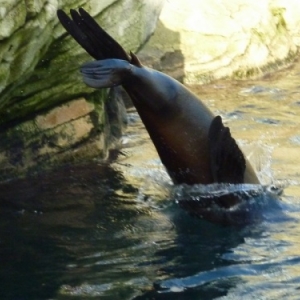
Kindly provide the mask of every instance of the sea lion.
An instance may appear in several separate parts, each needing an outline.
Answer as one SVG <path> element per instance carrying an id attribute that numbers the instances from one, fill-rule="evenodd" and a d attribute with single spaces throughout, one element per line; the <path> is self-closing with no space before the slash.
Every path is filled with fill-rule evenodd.
<path id="1" fill-rule="evenodd" d="M 219 182 L 224 183 L 259 183 L 257 176 L 232 137 L 228 128 L 223 126 L 221 116 L 216 116 L 202 103 L 200 99 L 179 82 L 165 74 L 143 66 L 137 57 L 132 53 L 128 54 L 113 38 L 106 33 L 86 11 L 81 8 L 78 12 L 74 10 L 70 11 L 72 19 L 67 16 L 62 10 L 58 10 L 57 14 L 61 23 L 69 33 L 96 61 L 84 64 L 81 68 L 84 82 L 94 88 L 102 88 L 113 87 L 121 85 L 129 95 L 156 148 L 161 160 L 175 184 L 207 184 Z"/>

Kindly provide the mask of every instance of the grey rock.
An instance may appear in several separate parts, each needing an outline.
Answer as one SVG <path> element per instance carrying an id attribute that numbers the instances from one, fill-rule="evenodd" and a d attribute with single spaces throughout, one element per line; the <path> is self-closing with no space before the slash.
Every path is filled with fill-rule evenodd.
<path id="1" fill-rule="evenodd" d="M 105 159 L 110 148 L 116 145 L 126 122 L 125 109 L 116 90 L 110 93 L 105 90 L 95 92 L 83 84 L 78 70 L 82 63 L 93 59 L 66 33 L 55 13 L 60 8 L 68 12 L 70 8 L 76 9 L 83 6 L 100 24 L 129 51 L 135 51 L 141 47 L 153 32 L 164 0 L 147 1 L 119 0 L 60 1 L 56 0 L 8 0 L 1 2 L 0 13 L 0 137 L 0 180 L 55 167 L 62 164 L 96 158 Z"/>
<path id="2" fill-rule="evenodd" d="M 223 1 L 211 0 L 204 1 L 182 0 L 172 0 L 165 3 L 154 35 L 143 49 L 141 55 L 152 58 L 152 65 L 160 65 L 167 55 L 177 56 L 177 60 L 181 58 L 183 68 L 176 73 L 183 75 L 183 81 L 187 83 L 204 83 L 212 80 L 226 77 L 241 78 L 255 77 L 276 69 L 281 66 L 285 66 L 292 61 L 298 51 L 300 32 L 300 2 L 296 0 L 289 1 L 279 0 L 270 0 L 266 1 L 256 0 L 252 1 L 244 0 L 227 0 Z M 161 71 L 170 71 L 162 66 Z"/>

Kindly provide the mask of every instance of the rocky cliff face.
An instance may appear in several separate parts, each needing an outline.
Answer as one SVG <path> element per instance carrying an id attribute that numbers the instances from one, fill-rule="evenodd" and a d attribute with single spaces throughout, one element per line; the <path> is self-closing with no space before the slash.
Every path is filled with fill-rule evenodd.
<path id="1" fill-rule="evenodd" d="M 23 118 L 27 118 L 30 114 L 55 106 L 69 99 L 91 91 L 81 81 L 78 71 L 80 64 L 91 59 L 79 45 L 68 36 L 58 20 L 56 14 L 57 9 L 61 8 L 67 11 L 71 8 L 83 7 L 93 15 L 99 23 L 123 45 L 129 51 L 136 51 L 152 33 L 155 27 L 163 2 L 162 0 L 148 1 L 144 0 L 140 1 L 127 0 L 111 1 L 75 1 L 68 0 L 64 1 L 52 0 L 8 0 L 1 3 L 0 12 L 1 17 L 0 24 L 0 38 L 1 42 L 0 49 L 0 125 Z"/>
<path id="2" fill-rule="evenodd" d="M 120 135 L 124 119 L 124 109 L 118 97 L 110 101 L 114 108 L 109 116 L 105 109 L 108 93 L 104 91 L 96 92 L 83 84 L 78 70 L 81 63 L 92 59 L 65 31 L 57 19 L 56 12 L 59 8 L 66 10 L 82 7 L 92 14 L 99 23 L 129 51 L 137 51 L 153 32 L 163 3 L 162 0 L 147 1 L 119 0 L 86 1 L 64 0 L 8 0 L 0 3 L 0 11 L 0 147 L 0 178 L 3 179 L 45 166 L 51 166 L 71 161 L 94 157 L 104 158 L 112 144 Z"/>
<path id="3" fill-rule="evenodd" d="M 166 71 L 187 83 L 197 84 L 224 77 L 243 78 L 257 76 L 285 65 L 293 59 L 297 53 L 299 45 L 300 29 L 300 2 L 296 0 L 287 1 L 279 0 L 256 0 L 252 1 L 244 0 L 227 0 L 223 1 L 211 0 L 204 1 L 182 0 L 166 1 L 160 16 L 158 26 L 153 37 L 142 51 L 142 55 L 156 68 Z M 172 60 L 176 67 L 172 68 L 169 63 L 166 68 L 166 62 Z"/>

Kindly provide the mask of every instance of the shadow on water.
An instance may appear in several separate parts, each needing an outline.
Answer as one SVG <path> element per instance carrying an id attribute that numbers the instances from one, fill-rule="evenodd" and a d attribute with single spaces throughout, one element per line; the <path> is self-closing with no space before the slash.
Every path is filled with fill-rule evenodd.
<path id="1" fill-rule="evenodd" d="M 223 259 L 223 255 L 244 242 L 245 237 L 255 237 L 261 234 L 259 227 L 224 227 L 191 217 L 174 203 L 165 199 L 162 206 L 154 206 L 136 202 L 137 190 L 126 181 L 121 173 L 108 166 L 94 164 L 66 168 L 35 177 L 0 184 L 1 206 L 0 241 L 0 259 L 1 267 L 0 278 L 2 285 L 0 294 L 2 299 L 48 299 L 55 296 L 59 299 L 67 299 L 75 297 L 82 299 L 98 296 L 117 299 L 173 299 L 176 295 L 176 299 L 209 299 L 226 294 L 227 290 L 238 282 L 238 278 L 225 278 L 216 284 L 209 281 L 197 288 L 172 287 L 163 293 L 170 278 L 184 278 L 228 266 L 233 263 Z M 140 297 L 141 291 L 151 289 Z"/>
<path id="2" fill-rule="evenodd" d="M 1 269 L 0 273 L 1 289 L 0 293 L 1 299 L 45 299 L 54 295 L 67 278 L 69 282 L 76 283 L 75 275 L 70 280 L 68 265 L 73 263 L 81 255 L 88 255 L 92 248 L 95 240 L 101 239 L 104 243 L 103 248 L 110 246 L 113 231 L 125 226 L 138 214 L 139 210 L 134 209 L 130 200 L 121 202 L 115 191 L 125 190 L 128 195 L 134 190 L 124 182 L 121 174 L 107 166 L 93 164 L 74 167 L 69 167 L 35 177 L 0 184 L 1 217 L 0 228 L 0 259 Z M 122 239 L 123 246 L 127 243 L 126 239 Z M 81 274 L 77 271 L 79 280 Z"/>
<path id="3" fill-rule="evenodd" d="M 224 226 L 206 221 L 202 219 L 192 217 L 186 212 L 177 206 L 173 206 L 170 210 L 165 212 L 170 218 L 175 227 L 176 235 L 172 247 L 157 251 L 155 255 L 164 258 L 172 264 L 165 263 L 166 266 L 159 269 L 159 273 L 162 279 L 155 281 L 152 289 L 133 299 L 140 300 L 153 299 L 215 299 L 227 295 L 228 291 L 243 281 L 242 276 L 246 276 L 254 274 L 259 268 L 264 269 L 264 266 L 252 267 L 250 262 L 249 266 L 241 264 L 241 262 L 232 260 L 227 258 L 234 249 L 244 244 L 246 239 L 256 240 L 261 238 L 264 234 L 265 229 L 261 224 L 256 222 L 248 225 Z M 274 212 L 277 211 L 279 218 L 282 218 L 282 212 L 276 203 Z M 270 199 L 272 203 L 275 199 Z"/>

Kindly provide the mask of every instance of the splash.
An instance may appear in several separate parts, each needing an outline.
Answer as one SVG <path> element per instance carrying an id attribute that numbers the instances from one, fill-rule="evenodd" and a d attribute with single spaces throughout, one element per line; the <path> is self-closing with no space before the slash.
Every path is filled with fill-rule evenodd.
<path id="1" fill-rule="evenodd" d="M 188 211 L 191 215 L 206 219 L 210 221 L 225 224 L 231 224 L 236 225 L 247 224 L 257 222 L 263 220 L 263 211 L 272 207 L 278 207 L 278 198 L 283 190 L 283 186 L 267 185 L 267 186 L 256 184 L 221 184 L 202 185 L 199 184 L 191 186 L 185 185 L 174 186 L 172 198 L 183 208 Z"/>

